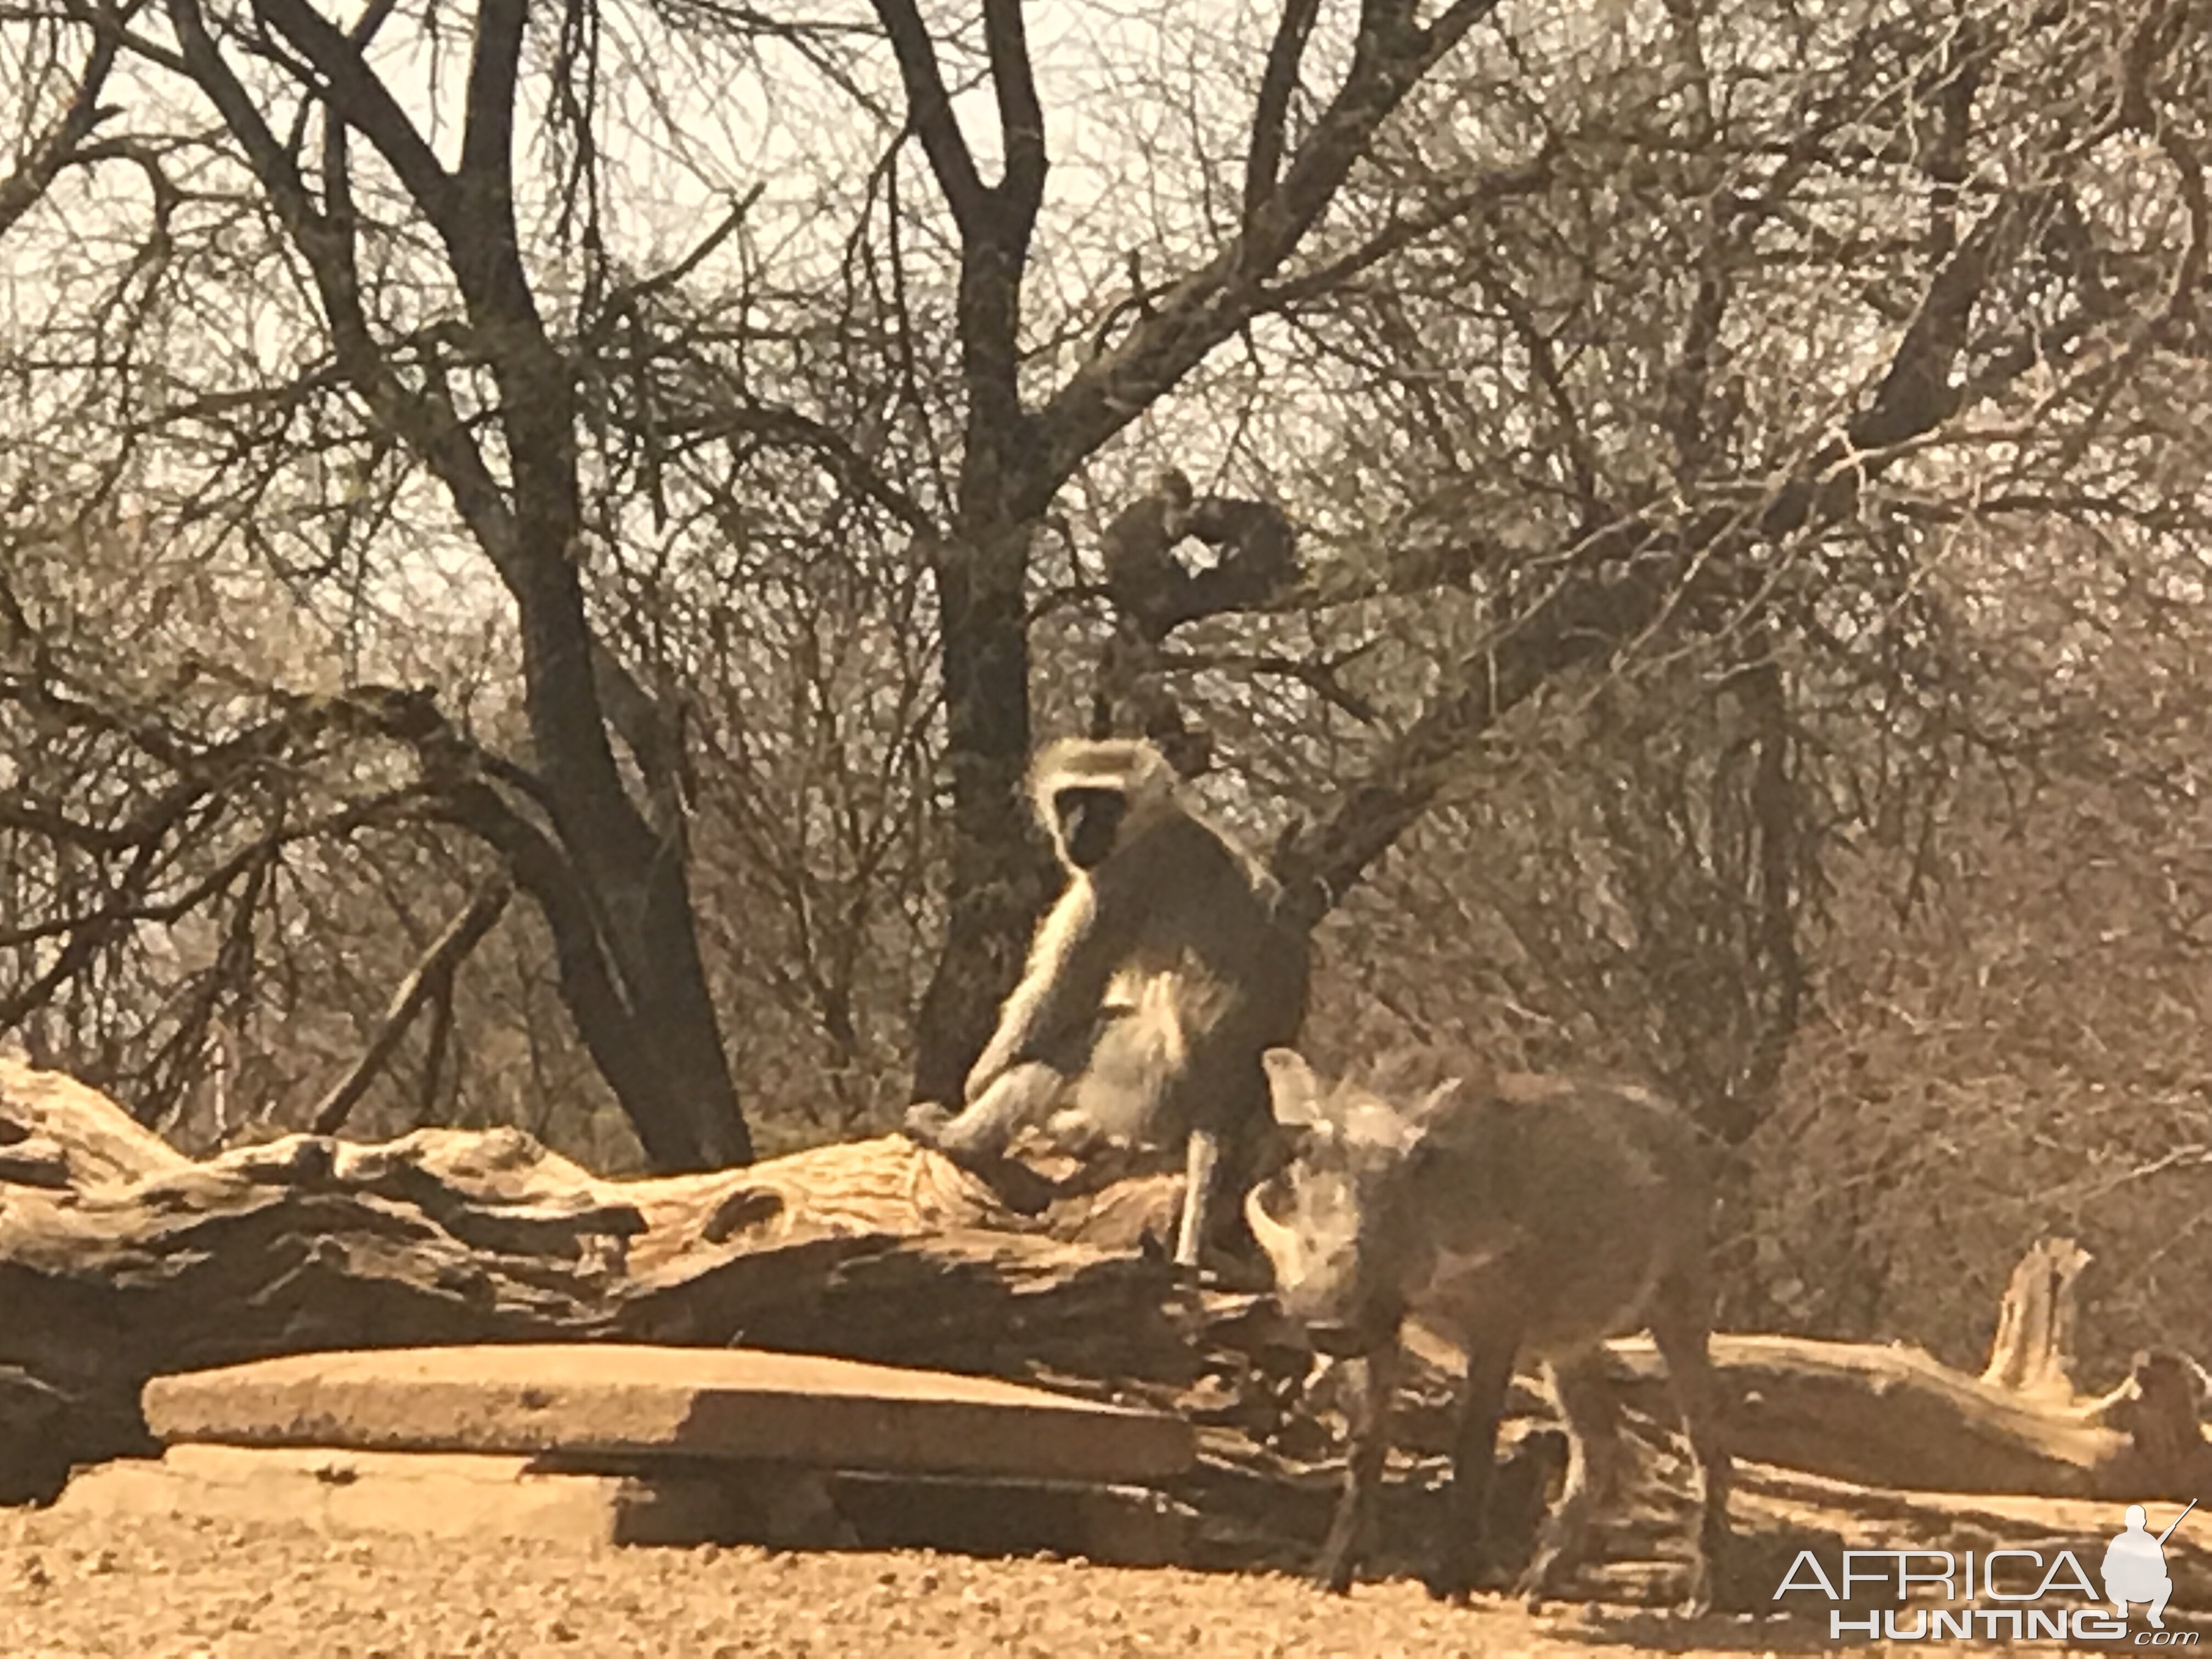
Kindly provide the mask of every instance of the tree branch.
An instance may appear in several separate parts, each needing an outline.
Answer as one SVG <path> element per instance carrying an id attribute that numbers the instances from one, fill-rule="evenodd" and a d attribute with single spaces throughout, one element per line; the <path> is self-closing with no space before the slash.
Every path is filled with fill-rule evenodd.
<path id="1" fill-rule="evenodd" d="M 1583 575 L 1559 590 L 1522 624 L 1506 632 L 1460 665 L 1449 682 L 1318 822 L 1295 827 L 1279 846 L 1272 865 L 1285 889 L 1287 911 L 1298 925 L 1310 927 L 1328 914 L 1457 775 L 1468 746 L 1508 713 L 1561 673 L 1602 657 L 1662 614 L 1672 584 L 1649 568 L 1632 581 L 1611 586 Z"/>
<path id="2" fill-rule="evenodd" d="M 360 50 L 345 33 L 301 0 L 254 0 L 254 15 L 274 30 L 322 76 L 324 84 L 312 88 L 325 100 L 337 114 L 367 137 L 392 168 L 401 184 L 450 246 L 458 225 L 456 185 L 380 77 L 370 70 Z"/>
<path id="3" fill-rule="evenodd" d="M 1486 175 L 1476 185 L 1443 194 L 1416 210 L 1396 215 L 1371 237 L 1347 252 L 1262 289 L 1254 300 L 1253 314 L 1281 311 L 1340 289 L 1357 276 L 1429 235 L 1499 202 L 1531 193 L 1550 181 L 1559 146 L 1549 139 L 1536 155 L 1521 163 Z"/>
<path id="4" fill-rule="evenodd" d="M 1318 10 L 1319 0 L 1286 0 L 1271 41 L 1255 104 L 1247 159 L 1242 223 L 1249 233 L 1260 210 L 1272 197 L 1277 185 L 1285 143 L 1289 103 L 1297 86 L 1304 52 Z"/>
<path id="5" fill-rule="evenodd" d="M 1291 157 L 1279 181 L 1238 232 L 1213 258 L 1157 295 L 1154 313 L 1133 325 L 1116 347 L 1088 361 L 1071 375 L 1038 415 L 1047 453 L 1030 510 L 1041 512 L 1050 494 L 1087 457 L 1267 306 L 1266 285 L 1322 216 L 1380 128 L 1429 69 L 1494 9 L 1498 0 L 1455 0 L 1428 28 L 1418 27 L 1404 0 L 1366 0 L 1350 70 L 1342 86 Z"/>
<path id="6" fill-rule="evenodd" d="M 907 94 L 909 125 L 919 138 L 963 240 L 978 233 L 988 205 L 988 196 L 951 103 L 933 44 L 915 0 L 874 0 L 874 9 L 890 41 Z"/>
<path id="7" fill-rule="evenodd" d="M 134 1 L 94 27 L 94 41 L 69 103 L 46 130 L 30 140 L 14 170 L 0 180 L 0 236 L 3 236 L 45 194 L 65 168 L 82 158 L 82 148 L 96 127 L 115 112 L 100 107 L 99 99 L 112 69 L 122 39 L 122 27 L 137 7 Z"/>
<path id="8" fill-rule="evenodd" d="M 357 1061 L 319 1103 L 310 1120 L 313 1133 L 334 1136 L 389 1060 L 417 1014 L 432 998 L 447 994 L 461 963 L 502 915 L 514 890 L 501 878 L 479 892 L 447 927 L 396 989 L 378 1030 Z"/>
<path id="9" fill-rule="evenodd" d="M 209 34 L 198 0 L 168 0 L 168 14 L 180 42 L 185 70 L 216 107 L 307 263 L 325 314 L 339 366 L 376 416 L 422 456 L 447 489 L 462 518 L 512 590 L 523 580 L 512 513 L 477 443 L 431 374 L 429 391 L 417 393 L 402 384 L 373 333 L 362 300 L 356 258 L 344 114 L 334 107 L 328 113 L 325 144 L 326 211 L 319 209 L 289 150 L 280 143 Z M 337 50 L 349 54 L 355 48 L 340 36 Z"/>
<path id="10" fill-rule="evenodd" d="M 936 518 L 914 496 L 861 454 L 845 434 L 794 409 L 758 403 L 738 403 L 719 386 L 710 386 L 699 392 L 696 412 L 665 418 L 662 429 L 672 438 L 700 441 L 752 436 L 809 452 L 832 477 L 896 518 L 902 526 L 919 535 L 933 535 L 939 527 Z"/>
<path id="11" fill-rule="evenodd" d="M 1027 44 L 1021 0 L 983 0 L 985 36 L 1001 126 L 1006 168 L 1000 184 L 994 192 L 1003 214 L 1026 225 L 1033 222 L 1041 204 L 1048 163 L 1043 118 Z"/>
<path id="12" fill-rule="evenodd" d="M 1838 521 L 1855 511 L 1867 485 L 1899 458 L 1903 447 L 1956 415 L 1964 392 L 1950 383 L 1975 301 L 2023 245 L 2027 203 L 2014 196 L 1996 206 L 1935 275 L 1870 403 L 1840 435 L 1810 455 L 1758 513 L 1717 509 L 1673 528 L 1642 517 L 1626 520 L 1559 558 L 1560 580 L 1531 610 L 1457 667 L 1443 689 L 1322 819 L 1286 834 L 1273 861 L 1292 915 L 1306 926 L 1316 924 L 1422 814 L 1457 773 L 1468 746 L 1504 715 L 1563 672 L 1606 658 L 1663 622 L 1701 586 L 1717 594 L 1729 580 L 1724 553 L 1756 542 L 1771 542 Z"/>
<path id="13" fill-rule="evenodd" d="M 535 317 L 535 305 L 520 267 L 512 182 L 514 108 L 528 0 L 477 0 L 476 33 L 465 92 L 465 119 L 459 172 L 455 180 L 455 205 L 470 234 L 459 240 L 449 231 L 446 239 L 462 290 L 475 311 L 495 292 L 501 312 L 520 309 Z"/>

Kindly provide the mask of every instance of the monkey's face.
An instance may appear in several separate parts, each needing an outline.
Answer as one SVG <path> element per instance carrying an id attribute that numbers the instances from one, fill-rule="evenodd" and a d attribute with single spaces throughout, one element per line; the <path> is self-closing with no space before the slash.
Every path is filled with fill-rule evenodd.
<path id="1" fill-rule="evenodd" d="M 1116 787 L 1070 787 L 1054 792 L 1051 804 L 1057 828 L 1057 838 L 1069 864 L 1085 872 L 1097 869 L 1115 851 L 1129 807 L 1126 794 Z"/>

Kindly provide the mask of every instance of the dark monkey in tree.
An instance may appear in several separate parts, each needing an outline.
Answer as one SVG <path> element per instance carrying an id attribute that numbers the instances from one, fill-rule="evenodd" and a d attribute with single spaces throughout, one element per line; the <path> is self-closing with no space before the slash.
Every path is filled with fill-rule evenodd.
<path id="1" fill-rule="evenodd" d="M 1253 857 L 1187 804 L 1172 767 L 1151 742 L 1119 739 L 1058 741 L 1037 753 L 1029 773 L 1033 806 L 1068 876 L 1066 889 L 1038 928 L 1024 977 L 1005 1002 L 995 1033 L 965 1080 L 966 1109 L 955 1116 L 937 1103 L 917 1103 L 906 1120 L 908 1135 L 965 1164 L 997 1159 L 1020 1128 L 1040 1124 L 1063 1146 L 1117 1139 L 1152 1146 L 1185 1146 L 1187 1182 L 1175 1256 L 1178 1265 L 1194 1267 L 1207 1225 L 1219 1157 L 1268 1123 L 1268 1089 L 1261 1056 L 1271 1047 L 1294 1042 L 1306 1013 L 1310 951 L 1305 933 L 1282 915 L 1279 884 Z"/>

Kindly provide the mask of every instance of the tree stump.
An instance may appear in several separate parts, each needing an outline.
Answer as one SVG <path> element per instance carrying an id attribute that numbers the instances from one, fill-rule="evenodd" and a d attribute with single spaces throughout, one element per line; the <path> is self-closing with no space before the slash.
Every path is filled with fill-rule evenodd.
<path id="1" fill-rule="evenodd" d="M 2031 1247 L 2014 1268 L 2000 1306 L 1998 1323 L 1981 1382 L 1989 1386 L 2066 1403 L 2076 1397 L 2073 1376 L 2076 1279 L 2092 1258 L 2071 1239 L 2045 1239 Z"/>

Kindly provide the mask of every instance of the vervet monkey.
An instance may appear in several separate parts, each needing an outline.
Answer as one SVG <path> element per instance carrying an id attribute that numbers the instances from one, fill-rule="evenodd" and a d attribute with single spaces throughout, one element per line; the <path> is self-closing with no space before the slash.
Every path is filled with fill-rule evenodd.
<path id="1" fill-rule="evenodd" d="M 1185 1268 L 1196 1267 L 1221 1153 L 1270 1123 L 1263 1052 L 1294 1042 L 1307 1011 L 1310 949 L 1304 932 L 1282 917 L 1279 885 L 1248 853 L 1191 809 L 1165 757 L 1146 740 L 1068 740 L 1048 744 L 1034 758 L 1028 781 L 1034 808 L 1069 878 L 1065 891 L 1037 930 L 1023 979 L 1004 1002 L 996 1031 L 966 1079 L 963 1112 L 922 1102 L 908 1113 L 907 1133 L 964 1164 L 994 1160 L 1022 1127 L 1041 1124 L 1066 1146 L 1105 1139 L 1186 1148 L 1186 1185 L 1174 1260 Z"/>

